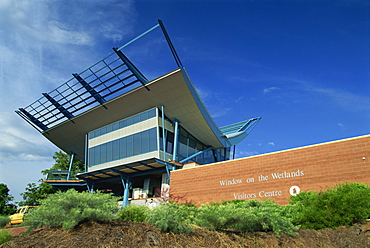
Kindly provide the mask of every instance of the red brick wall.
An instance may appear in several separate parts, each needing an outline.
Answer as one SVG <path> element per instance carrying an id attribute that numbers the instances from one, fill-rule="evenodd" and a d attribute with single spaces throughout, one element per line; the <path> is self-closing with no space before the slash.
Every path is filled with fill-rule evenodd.
<path id="1" fill-rule="evenodd" d="M 175 171 L 171 172 L 171 194 L 175 196 L 184 196 L 184 199 L 196 203 L 204 203 L 238 199 L 271 199 L 280 204 L 287 204 L 287 200 L 290 196 L 290 188 L 297 185 L 301 191 L 313 190 L 318 191 L 331 187 L 338 183 L 355 182 L 370 184 L 370 135 L 358 137 L 287 150 L 245 158 Z M 278 174 L 280 174 L 280 179 L 272 177 Z M 223 180 L 225 184 L 221 185 Z"/>

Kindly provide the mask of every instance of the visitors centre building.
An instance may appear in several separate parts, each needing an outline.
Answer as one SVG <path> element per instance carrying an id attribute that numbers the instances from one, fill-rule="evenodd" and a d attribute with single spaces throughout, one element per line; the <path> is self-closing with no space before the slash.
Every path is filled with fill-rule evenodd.
<path id="1" fill-rule="evenodd" d="M 162 22 L 159 19 L 158 24 L 120 48 L 114 48 L 110 55 L 80 73 L 74 73 L 72 78 L 54 90 L 48 93 L 42 93 L 42 97 L 26 107 L 17 109 L 16 113 L 35 128 L 46 138 L 62 150 L 71 154 L 71 166 L 74 159 L 82 160 L 86 164 L 85 171 L 76 173 L 70 170 L 50 172 L 46 181 L 53 186 L 65 190 L 70 188 L 107 191 L 123 197 L 123 205 L 127 205 L 132 200 L 145 199 L 159 196 L 160 192 L 168 190 L 172 171 L 193 166 L 230 160 L 230 151 L 250 133 L 259 121 L 259 117 L 245 120 L 221 128 L 217 126 L 204 105 L 178 56 Z M 175 69 L 153 80 L 149 81 L 123 52 L 126 46 L 157 28 L 160 28 L 177 65 Z"/>
<path id="2" fill-rule="evenodd" d="M 171 195 L 179 199 L 196 203 L 203 203 L 227 200 L 270 199 L 285 205 L 289 197 L 302 191 L 313 190 L 319 191 L 339 183 L 354 182 L 370 184 L 370 135 L 356 137 L 245 158 L 233 159 L 236 145 L 244 140 L 262 118 L 258 117 L 251 118 L 223 127 L 218 127 L 204 105 L 178 55 L 162 22 L 159 19 L 158 24 L 119 48 L 114 48 L 111 54 L 80 73 L 73 73 L 71 79 L 24 108 L 20 108 L 15 112 L 36 129 L 46 138 L 62 150 L 71 155 L 69 170 L 63 171 L 51 171 L 45 181 L 55 187 L 64 190 L 72 188 L 91 191 L 98 190 L 122 197 L 122 205 L 135 204 L 147 204 L 167 196 L 170 189 Z M 177 68 L 149 81 L 124 53 L 125 49 L 155 29 L 160 29 L 176 63 Z M 74 158 L 83 161 L 85 165 L 85 171 L 75 172 L 71 169 Z"/>

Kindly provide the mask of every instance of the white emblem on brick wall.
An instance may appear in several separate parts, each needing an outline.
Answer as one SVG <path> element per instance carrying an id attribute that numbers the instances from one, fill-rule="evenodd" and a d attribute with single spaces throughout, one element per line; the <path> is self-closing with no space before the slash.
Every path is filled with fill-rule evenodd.
<path id="1" fill-rule="evenodd" d="M 289 191 L 290 195 L 294 196 L 300 193 L 300 188 L 297 186 L 294 186 L 290 187 Z"/>

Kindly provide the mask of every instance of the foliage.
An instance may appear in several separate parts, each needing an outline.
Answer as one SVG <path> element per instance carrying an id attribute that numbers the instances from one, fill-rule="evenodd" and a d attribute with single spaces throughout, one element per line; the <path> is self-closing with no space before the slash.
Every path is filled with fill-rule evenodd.
<path id="1" fill-rule="evenodd" d="M 14 205 L 9 202 L 13 200 L 13 196 L 10 195 L 9 192 L 10 191 L 6 184 L 0 183 L 0 215 L 9 215 L 13 214 L 16 210 L 16 206 Z"/>
<path id="2" fill-rule="evenodd" d="M 221 203 L 215 203 L 201 206 L 195 219 L 197 225 L 213 230 L 234 229 L 253 232 L 258 231 L 274 231 L 277 236 L 282 232 L 293 235 L 298 228 L 298 227 L 292 224 L 291 210 L 284 206 L 280 206 L 273 201 L 267 200 L 260 202 L 256 200 L 250 200 L 246 201 L 229 201 Z"/>
<path id="3" fill-rule="evenodd" d="M 348 184 L 339 184 L 334 187 L 334 189 L 328 189 L 319 193 L 310 191 L 306 192 L 302 192 L 296 196 L 292 196 L 290 200 L 290 204 L 295 206 L 297 211 L 296 213 L 294 222 L 299 224 L 306 229 L 311 229 L 336 228 L 340 226 L 351 226 L 354 222 L 369 218 L 370 216 L 370 188 L 367 184 L 352 183 Z"/>
<path id="4" fill-rule="evenodd" d="M 42 174 L 47 175 L 50 171 L 59 170 L 69 170 L 70 161 L 71 157 L 70 155 L 65 153 L 61 151 L 57 152 L 55 152 L 53 158 L 55 160 L 55 164 L 49 169 L 48 169 L 41 171 Z M 82 162 L 78 160 L 74 160 L 71 170 L 76 172 L 79 171 L 83 171 L 85 170 L 85 166 Z"/>
<path id="5" fill-rule="evenodd" d="M 181 233 L 189 233 L 194 231 L 194 227 L 190 225 L 194 218 L 195 213 L 197 209 L 194 207 L 176 203 L 171 202 L 166 204 L 163 204 L 149 211 L 147 219 L 149 223 L 151 223 L 158 227 L 161 230 L 166 232 Z"/>
<path id="6" fill-rule="evenodd" d="M 13 236 L 8 232 L 4 230 L 0 230 L 0 245 L 7 242 L 11 240 Z"/>
<path id="7" fill-rule="evenodd" d="M 39 181 L 39 185 L 34 184 L 36 183 L 31 183 L 27 184 L 27 186 L 25 190 L 25 192 L 21 193 L 22 198 L 23 196 L 23 201 L 18 202 L 19 207 L 20 206 L 37 206 L 40 204 L 39 201 L 46 198 L 51 194 L 55 194 L 58 190 L 50 185 L 46 183 L 41 179 Z"/>
<path id="8" fill-rule="evenodd" d="M 145 222 L 148 214 L 149 209 L 147 206 L 139 205 L 128 205 L 119 210 L 119 211 L 117 214 L 117 218 L 124 220 L 129 220 L 133 222 Z"/>
<path id="9" fill-rule="evenodd" d="M 6 226 L 6 224 L 10 222 L 11 221 L 9 217 L 7 216 L 0 216 L 0 228 L 2 228 Z"/>
<path id="10" fill-rule="evenodd" d="M 106 194 L 98 192 L 94 193 L 84 192 L 80 193 L 73 189 L 71 189 L 64 193 L 60 192 L 51 195 L 47 198 L 40 201 L 41 205 L 27 216 L 26 224 L 34 228 L 38 228 L 43 226 L 54 227 L 61 227 L 65 230 L 69 230 L 82 223 L 90 221 L 103 222 L 114 219 L 115 213 L 119 208 L 116 198 Z"/>

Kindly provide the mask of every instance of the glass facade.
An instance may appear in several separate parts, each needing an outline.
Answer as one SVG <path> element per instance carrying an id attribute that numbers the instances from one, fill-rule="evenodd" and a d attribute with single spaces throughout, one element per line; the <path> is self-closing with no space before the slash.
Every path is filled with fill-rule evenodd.
<path id="1" fill-rule="evenodd" d="M 89 150 L 89 167 L 92 166 L 121 159 L 137 155 L 146 153 L 157 150 L 157 128 L 152 128 L 147 130 L 114 140 L 91 148 Z"/>
<path id="2" fill-rule="evenodd" d="M 207 148 L 203 143 L 198 140 L 184 129 L 180 127 L 179 138 L 179 142 L 177 154 L 177 161 L 180 161 L 194 154 Z M 229 160 L 230 154 L 230 148 L 222 148 L 218 149 L 215 149 L 201 154 L 187 161 L 188 162 L 196 162 L 200 164 L 206 164 L 221 161 Z M 166 129 L 166 151 L 171 154 L 173 153 L 174 141 L 174 133 Z M 163 141 L 162 128 L 159 128 L 160 132 L 159 136 L 160 138 L 160 148 L 163 152 Z"/>
<path id="3" fill-rule="evenodd" d="M 134 124 L 156 117 L 158 121 L 153 125 L 146 130 L 139 130 L 126 136 L 104 141 L 104 143 L 93 146 L 88 149 L 88 163 L 89 167 L 101 164 L 126 158 L 159 150 L 163 151 L 163 134 L 162 129 L 159 125 L 160 121 L 157 115 L 157 109 L 154 108 L 149 110 L 93 131 L 89 133 L 89 140 Z M 191 156 L 200 151 L 209 148 L 179 125 L 178 149 L 176 161 L 180 161 Z M 205 164 L 222 161 L 229 160 L 230 154 L 230 148 L 221 148 L 212 150 L 203 153 L 185 162 L 196 162 L 200 164 Z M 174 153 L 174 132 L 166 129 L 166 152 L 170 154 Z M 167 118 L 165 122 L 170 122 Z M 158 112 L 160 116 L 160 110 Z"/>

